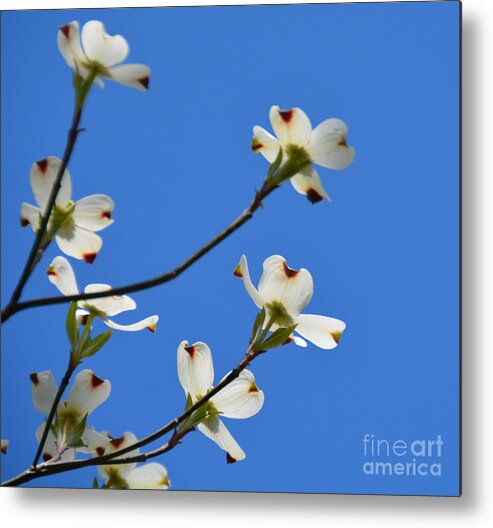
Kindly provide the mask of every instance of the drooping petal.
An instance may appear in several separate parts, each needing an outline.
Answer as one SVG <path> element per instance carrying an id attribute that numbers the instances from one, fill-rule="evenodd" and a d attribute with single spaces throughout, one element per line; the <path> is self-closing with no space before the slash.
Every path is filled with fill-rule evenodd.
<path id="1" fill-rule="evenodd" d="M 82 417 L 87 414 L 91 413 L 109 397 L 111 390 L 111 383 L 107 380 L 103 380 L 98 377 L 90 369 L 86 369 L 79 372 L 76 377 L 72 388 L 66 402 L 66 409 L 77 413 Z"/>
<path id="2" fill-rule="evenodd" d="M 87 307 L 93 307 L 102 312 L 109 317 L 117 315 L 122 312 L 136 309 L 136 302 L 130 297 L 125 295 L 121 296 L 115 296 L 110 296 L 92 299 L 83 302 L 82 304 Z M 89 294 L 111 290 L 111 286 L 106 284 L 89 284 L 84 288 L 84 293 Z"/>
<path id="3" fill-rule="evenodd" d="M 21 203 L 21 216 L 20 221 L 22 228 L 30 225 L 33 231 L 37 231 L 39 227 L 40 223 L 40 217 L 42 216 L 42 212 L 39 208 L 25 202 Z"/>
<path id="4" fill-rule="evenodd" d="M 150 73 L 150 69 L 148 66 L 141 64 L 125 64 L 112 67 L 108 69 L 109 77 L 113 80 L 126 86 L 133 87 L 141 91 L 145 91 L 149 89 Z"/>
<path id="5" fill-rule="evenodd" d="M 130 332 L 134 332 L 146 329 L 153 333 L 155 332 L 159 319 L 159 315 L 153 315 L 135 323 L 127 325 L 119 324 L 109 319 L 104 319 L 103 322 L 108 326 L 113 329 Z"/>
<path id="6" fill-rule="evenodd" d="M 260 152 L 269 163 L 273 163 L 277 157 L 281 145 L 277 139 L 263 128 L 259 126 L 254 126 L 253 129 L 252 150 L 255 152 Z"/>
<path id="7" fill-rule="evenodd" d="M 84 309 L 77 309 L 76 312 L 75 317 L 76 315 L 76 321 L 79 327 L 81 326 L 85 326 L 86 322 L 87 324 L 87 319 L 90 313 L 90 312 Z"/>
<path id="8" fill-rule="evenodd" d="M 312 315 L 302 314 L 296 320 L 297 324 L 296 331 L 306 339 L 322 349 L 332 349 L 336 347 L 347 325 L 343 321 L 329 317 L 317 315 Z"/>
<path id="9" fill-rule="evenodd" d="M 310 143 L 307 147 L 307 151 L 312 161 L 317 164 L 332 169 L 343 169 L 350 165 L 354 159 L 355 155 L 355 149 L 347 145 L 346 138 L 348 131 L 346 124 L 338 118 L 331 118 L 321 123 L 314 129 Z"/>
<path id="10" fill-rule="evenodd" d="M 29 376 L 32 384 L 32 394 L 33 404 L 36 410 L 43 414 L 47 415 L 49 414 L 58 389 L 51 371 L 47 370 L 41 372 L 33 373 Z"/>
<path id="11" fill-rule="evenodd" d="M 85 56 L 81 44 L 79 29 L 79 25 L 77 21 L 73 21 L 59 28 L 57 36 L 57 42 L 59 50 L 69 67 L 76 69 L 80 65 L 85 61 Z"/>
<path id="12" fill-rule="evenodd" d="M 50 157 L 34 162 L 31 167 L 30 176 L 30 183 L 33 194 L 39 206 L 44 213 L 51 191 L 61 165 L 61 160 L 55 157 L 51 156 Z M 65 208 L 68 204 L 71 198 L 72 187 L 70 174 L 66 168 L 61 181 L 61 186 L 55 202 L 59 207 Z"/>
<path id="13" fill-rule="evenodd" d="M 116 474 L 121 478 L 125 479 L 130 472 L 136 467 L 137 463 L 133 463 L 129 464 L 103 465 L 98 467 L 98 470 L 101 477 L 106 478 L 111 477 L 112 474 Z M 107 447 L 106 454 L 113 453 L 136 443 L 138 438 L 131 432 L 126 432 L 120 437 L 114 438 L 110 438 L 110 441 Z M 130 457 L 139 454 L 139 449 L 137 448 L 123 455 L 125 457 Z"/>
<path id="14" fill-rule="evenodd" d="M 76 202 L 72 217 L 76 225 L 87 230 L 95 232 L 104 229 L 113 223 L 112 216 L 112 212 L 114 209 L 114 202 L 110 197 L 100 194 L 94 194 L 81 199 Z"/>
<path id="15" fill-rule="evenodd" d="M 212 385 L 214 377 L 213 363 L 210 349 L 205 343 L 199 342 L 189 346 L 187 341 L 182 341 L 179 346 L 177 352 L 177 361 L 179 381 L 186 393 L 190 395 L 194 401 L 205 395 L 210 389 Z"/>
<path id="16" fill-rule="evenodd" d="M 161 489 L 166 490 L 171 486 L 166 468 L 160 464 L 156 463 L 147 463 L 131 471 L 126 477 L 127 483 L 130 489 Z"/>
<path id="17" fill-rule="evenodd" d="M 258 308 L 262 308 L 264 304 L 264 300 L 260 294 L 254 286 L 251 280 L 248 265 L 246 256 L 242 255 L 241 259 L 239 264 L 235 270 L 234 275 L 242 278 L 246 290 Z"/>
<path id="18" fill-rule="evenodd" d="M 56 455 L 58 450 L 58 446 L 56 437 L 51 430 L 48 433 L 43 449 L 42 456 L 42 460 L 47 463 L 50 460 Z M 75 457 L 75 449 L 69 448 L 64 450 L 60 457 L 60 461 L 72 461 Z M 43 423 L 36 429 L 35 433 L 36 441 L 40 442 L 44 433 L 45 423 Z"/>
<path id="19" fill-rule="evenodd" d="M 242 460 L 246 458 L 246 455 L 220 419 L 216 416 L 212 416 L 205 421 L 200 423 L 197 427 L 203 434 L 212 440 L 222 449 L 228 454 L 228 462 L 234 462 Z"/>
<path id="20" fill-rule="evenodd" d="M 106 33 L 103 23 L 99 21 L 93 20 L 88 22 L 83 26 L 81 38 L 83 47 L 88 58 L 99 63 L 105 67 L 110 67 L 124 61 L 128 54 L 129 50 L 128 44 L 124 37 L 120 35 L 111 36 Z"/>
<path id="21" fill-rule="evenodd" d="M 88 263 L 93 263 L 102 246 L 102 240 L 100 236 L 91 231 L 81 228 L 74 224 L 73 219 L 68 219 L 57 232 L 55 239 L 61 251 L 72 257 L 80 260 L 84 260 Z"/>
<path id="22" fill-rule="evenodd" d="M 48 278 L 52 284 L 54 284 L 62 294 L 66 296 L 75 295 L 79 293 L 74 271 L 67 259 L 61 256 L 57 256 L 53 260 L 47 270 Z"/>
<path id="23" fill-rule="evenodd" d="M 312 133 L 312 126 L 310 120 L 304 111 L 299 108 L 294 108 L 286 110 L 281 110 L 279 106 L 272 106 L 270 110 L 270 122 L 275 133 L 283 146 L 294 145 L 304 147 L 310 141 Z"/>
<path id="24" fill-rule="evenodd" d="M 243 370 L 238 378 L 233 381 L 216 394 L 211 400 L 217 410 L 224 416 L 229 418 L 244 419 L 252 416 L 259 412 L 263 405 L 264 401 L 264 393 L 257 387 L 253 373 L 247 370 Z"/>
<path id="25" fill-rule="evenodd" d="M 297 316 L 306 306 L 309 302 L 313 294 L 313 280 L 310 273 L 305 269 L 295 270 L 288 267 L 285 259 L 278 255 L 274 255 L 265 260 L 263 266 L 263 273 L 259 285 L 259 292 L 266 303 L 271 303 L 275 301 L 281 303 L 292 317 Z"/>
<path id="26" fill-rule="evenodd" d="M 326 198 L 329 201 L 331 201 L 322 184 L 318 172 L 310 165 L 294 176 L 290 180 L 295 190 L 299 193 L 306 196 L 309 201 L 314 204 Z"/>

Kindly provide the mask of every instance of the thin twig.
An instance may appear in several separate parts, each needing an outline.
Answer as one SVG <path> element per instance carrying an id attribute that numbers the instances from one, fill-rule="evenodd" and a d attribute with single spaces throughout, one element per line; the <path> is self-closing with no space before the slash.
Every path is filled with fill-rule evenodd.
<path id="1" fill-rule="evenodd" d="M 24 288 L 29 278 L 42 257 L 45 250 L 49 243 L 49 240 L 43 244 L 43 238 L 46 233 L 50 217 L 54 208 L 64 174 L 70 159 L 78 136 L 80 131 L 79 126 L 85 101 L 95 76 L 91 72 L 85 82 L 80 97 L 76 97 L 75 107 L 63 157 L 53 184 L 50 193 L 42 219 L 29 254 L 18 282 L 6 307 L 2 310 L 1 317 L 2 322 L 6 321 L 11 315 L 17 311 L 18 303 Z"/>
<path id="2" fill-rule="evenodd" d="M 249 220 L 257 209 L 262 206 L 262 200 L 270 194 L 276 187 L 265 184 L 261 191 L 257 192 L 248 208 L 232 222 L 229 226 L 203 246 L 196 252 L 182 263 L 172 270 L 163 274 L 150 279 L 101 292 L 89 293 L 81 293 L 76 295 L 47 297 L 23 302 L 14 305 L 10 305 L 2 312 L 1 317 L 2 322 L 6 321 L 10 316 L 18 312 L 29 308 L 104 297 L 116 295 L 122 295 L 151 288 L 168 282 L 176 278 L 193 264 L 215 247 Z"/>
<path id="3" fill-rule="evenodd" d="M 243 370 L 257 357 L 264 352 L 260 351 L 253 352 L 250 346 L 240 363 L 217 385 L 202 398 L 179 416 L 155 432 L 129 446 L 114 452 L 88 459 L 65 462 L 60 462 L 53 464 L 42 464 L 34 468 L 30 468 L 19 475 L 2 483 L 1 487 L 16 486 L 38 478 L 91 466 L 97 466 L 109 464 L 117 464 L 143 461 L 163 453 L 170 449 L 169 445 L 173 443 L 173 436 L 168 443 L 154 451 L 137 455 L 123 459 L 116 460 L 116 458 L 148 444 L 177 429 L 187 419 L 197 410 L 225 387 L 238 377 Z"/>

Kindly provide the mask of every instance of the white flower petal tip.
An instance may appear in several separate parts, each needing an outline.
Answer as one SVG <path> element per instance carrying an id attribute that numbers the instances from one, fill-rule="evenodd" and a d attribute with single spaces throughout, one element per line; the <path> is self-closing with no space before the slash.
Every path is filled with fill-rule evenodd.
<path id="1" fill-rule="evenodd" d="M 165 490 L 169 489 L 171 485 L 166 468 L 160 464 L 156 463 L 148 463 L 132 470 L 126 478 L 127 483 L 130 489 L 158 489 Z"/>
<path id="2" fill-rule="evenodd" d="M 1 453 L 5 455 L 7 454 L 8 447 L 9 443 L 9 440 L 5 439 L 1 439 L 0 448 Z"/>
<path id="3" fill-rule="evenodd" d="M 234 458 L 228 451 L 226 454 L 226 460 L 227 464 L 233 464 L 239 461 L 237 460 L 239 459 Z"/>
<path id="4" fill-rule="evenodd" d="M 233 274 L 234 276 L 239 278 L 243 278 L 243 274 L 241 262 L 234 268 Z"/>

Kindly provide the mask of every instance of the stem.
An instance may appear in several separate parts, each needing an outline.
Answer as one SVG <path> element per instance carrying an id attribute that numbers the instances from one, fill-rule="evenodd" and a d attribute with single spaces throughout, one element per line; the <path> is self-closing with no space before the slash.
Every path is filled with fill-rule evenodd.
<path id="1" fill-rule="evenodd" d="M 64 392 L 70 381 L 71 376 L 78 364 L 73 360 L 73 356 L 71 353 L 68 366 L 60 384 L 56 395 L 51 407 L 39 445 L 32 463 L 31 470 L 36 472 L 37 468 L 37 464 L 40 458 L 55 415 Z"/>
<path id="2" fill-rule="evenodd" d="M 32 246 L 21 275 L 8 304 L 2 312 L 1 319 L 2 322 L 8 319 L 8 317 L 17 311 L 18 302 L 22 294 L 24 287 L 35 268 L 41 259 L 49 241 L 43 243 L 43 239 L 47 230 L 49 219 L 53 210 L 61 185 L 61 181 L 73 151 L 78 135 L 80 131 L 79 126 L 85 102 L 93 81 L 96 75 L 96 71 L 91 71 L 83 84 L 75 105 L 72 121 L 68 134 L 67 142 L 61 163 L 50 193 L 47 204 Z"/>
<path id="3" fill-rule="evenodd" d="M 216 386 L 187 410 L 160 429 L 133 444 L 115 452 L 89 459 L 71 461 L 52 464 L 42 464 L 36 467 L 35 465 L 19 475 L 2 483 L 1 486 L 16 486 L 41 477 L 78 469 L 83 467 L 125 463 L 136 461 L 143 461 L 165 452 L 174 447 L 173 442 L 177 443 L 182 434 L 188 434 L 189 430 L 177 432 L 177 428 L 197 410 L 219 392 L 237 378 L 240 374 L 262 351 L 254 352 L 250 346 L 239 364 Z M 167 444 L 153 451 L 121 459 L 113 460 L 138 448 L 142 447 L 173 431 L 175 433 Z"/>
<path id="4" fill-rule="evenodd" d="M 58 304 L 75 301 L 106 297 L 116 295 L 122 295 L 151 288 L 173 280 L 239 228 L 251 218 L 256 210 L 262 206 L 262 200 L 270 194 L 273 190 L 277 188 L 265 183 L 261 190 L 255 194 L 255 196 L 247 209 L 240 215 L 225 229 L 178 266 L 172 270 L 156 277 L 143 281 L 105 291 L 86 294 L 82 293 L 76 295 L 41 298 L 14 304 L 10 303 L 1 314 L 1 321 L 4 322 L 13 314 L 26 309 L 35 307 Z"/>

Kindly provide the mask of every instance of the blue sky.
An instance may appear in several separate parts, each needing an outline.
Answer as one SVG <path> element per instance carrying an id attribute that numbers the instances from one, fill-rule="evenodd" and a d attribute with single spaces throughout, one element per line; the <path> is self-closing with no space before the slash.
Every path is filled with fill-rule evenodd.
<path id="1" fill-rule="evenodd" d="M 89 97 L 81 135 L 70 163 L 75 198 L 102 192 L 116 200 L 115 223 L 102 233 L 105 246 L 92 266 L 73 260 L 79 285 L 102 281 L 117 286 L 156 275 L 175 266 L 228 224 L 249 204 L 254 188 L 260 186 L 268 166 L 263 158 L 250 152 L 251 128 L 257 123 L 269 129 L 269 106 L 302 107 L 315 125 L 328 117 L 339 117 L 349 125 L 348 142 L 357 149 L 356 162 L 343 172 L 319 171 L 333 203 L 310 204 L 287 184 L 270 196 L 253 220 L 175 281 L 134 295 L 138 309 L 117 319 L 126 323 L 157 312 L 161 318 L 157 334 L 116 332 L 107 347 L 83 365 L 113 383 L 111 398 L 90 417 L 91 424 L 116 436 L 128 430 L 142 437 L 181 413 L 185 400 L 176 375 L 176 347 L 182 339 L 207 341 L 213 351 L 217 381 L 239 361 L 246 347 L 256 308 L 232 272 L 242 253 L 247 254 L 254 283 L 259 279 L 263 260 L 274 253 L 284 255 L 292 267 L 307 267 L 314 277 L 315 293 L 306 312 L 341 318 L 349 325 L 339 347 L 333 351 L 287 346 L 259 358 L 252 369 L 266 397 L 263 410 L 251 420 L 226 420 L 230 430 L 248 455 L 244 462 L 226 466 L 224 452 L 198 432 L 188 436 L 184 444 L 161 458 L 176 489 L 417 494 L 458 494 L 458 311 L 458 44 L 458 3 L 454 2 L 6 12 L 2 16 L 2 306 L 6 303 L 33 241 L 32 231 L 18 227 L 20 202 L 33 202 L 28 176 L 32 161 L 63 152 L 73 99 L 70 72 L 56 47 L 56 28 L 71 20 L 103 20 L 109 33 L 122 33 L 131 45 L 129 61 L 151 65 L 151 90 L 146 94 L 109 82 L 104 90 L 95 87 Z M 43 418 L 33 409 L 28 374 L 50 368 L 58 381 L 63 374 L 68 349 L 64 328 L 66 304 L 18 313 L 2 329 L 2 436 L 11 440 L 8 456 L 1 458 L 3 479 L 26 469 L 36 448 L 34 431 Z M 387 441 L 443 438 L 442 477 L 365 476 L 362 438 L 366 433 Z M 24 299 L 56 294 L 43 272 L 59 249 L 52 245 L 25 289 Z M 90 487 L 94 468 L 34 481 L 32 485 Z"/>

